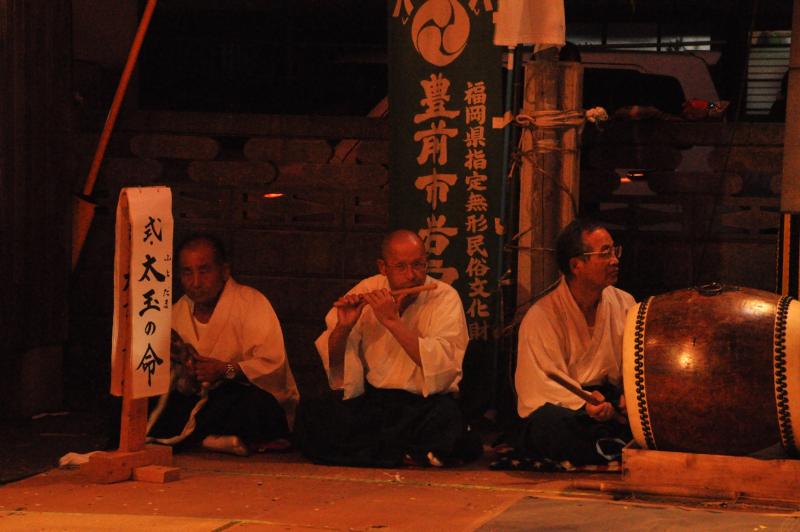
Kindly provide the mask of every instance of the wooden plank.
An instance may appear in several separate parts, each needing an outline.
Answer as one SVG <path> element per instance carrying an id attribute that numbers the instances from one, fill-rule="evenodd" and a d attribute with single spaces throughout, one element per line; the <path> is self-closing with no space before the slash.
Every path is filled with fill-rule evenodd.
<path id="1" fill-rule="evenodd" d="M 722 146 L 726 145 L 747 146 L 757 145 L 764 146 L 782 146 L 784 125 L 777 123 L 739 123 L 733 124 L 718 122 L 675 122 L 653 121 L 630 122 L 613 120 L 605 124 L 601 132 L 587 127 L 584 134 L 584 144 L 599 145 L 634 144 L 688 146 L 697 145 Z"/>
<path id="2" fill-rule="evenodd" d="M 342 216 L 343 212 L 342 194 L 334 191 L 326 191 L 313 188 L 281 187 L 273 186 L 260 190 L 246 190 L 241 192 L 241 201 L 236 203 L 235 218 L 245 224 L 270 227 L 335 229 L 343 226 Z M 273 192 L 282 194 L 282 196 L 273 198 L 264 198 L 264 192 Z"/>
<path id="3" fill-rule="evenodd" d="M 317 164 L 295 163 L 284 163 L 279 165 L 279 175 L 274 184 L 277 187 L 285 186 L 300 187 L 315 187 L 320 188 L 354 190 L 382 187 L 388 185 L 388 171 L 385 166 L 374 164 Z"/>
<path id="4" fill-rule="evenodd" d="M 231 193 L 230 189 L 185 185 L 172 185 L 173 210 L 176 226 L 187 222 L 196 223 L 218 223 L 231 219 Z"/>
<path id="5" fill-rule="evenodd" d="M 241 186 L 268 185 L 275 181 L 277 174 L 277 167 L 271 163 L 248 161 L 194 161 L 189 164 L 187 171 L 189 178 L 193 181 L 198 183 L 227 186 Z"/>
<path id="6" fill-rule="evenodd" d="M 385 165 L 389 165 L 389 142 L 384 140 L 374 140 L 370 141 L 361 141 L 356 148 L 356 161 L 362 163 L 376 163 Z"/>
<path id="7" fill-rule="evenodd" d="M 100 176 L 96 186 L 106 189 L 118 190 L 123 187 L 148 185 L 157 183 L 161 180 L 163 172 L 163 165 L 158 161 L 150 159 L 112 157 L 114 158 L 106 158 L 102 164 Z"/>
<path id="8" fill-rule="evenodd" d="M 387 186 L 381 189 L 362 190 L 343 195 L 345 212 L 344 213 L 345 227 L 361 230 L 377 230 L 384 231 L 388 228 L 389 220 L 389 191 Z"/>
<path id="9" fill-rule="evenodd" d="M 800 501 L 800 461 L 787 459 L 759 459 L 747 457 L 740 457 L 643 450 L 630 447 L 623 449 L 622 469 L 624 482 L 631 486 L 662 487 L 664 495 L 670 492 L 670 487 L 675 486 L 678 494 L 686 488 L 709 491 L 734 492 L 752 498 L 772 498 L 789 501 Z"/>
<path id="10" fill-rule="evenodd" d="M 137 451 L 121 451 L 95 453 L 90 457 L 88 462 L 80 466 L 80 472 L 88 481 L 96 483 L 113 483 L 131 479 L 135 468 L 149 465 L 172 466 L 172 447 L 160 445 L 148 445 Z"/>
<path id="11" fill-rule="evenodd" d="M 120 118 L 117 125 L 118 130 L 168 133 L 178 131 L 185 134 L 220 135 L 229 136 L 265 136 L 307 138 L 389 139 L 389 121 L 385 118 L 294 115 L 272 115 L 160 111 L 137 111 Z M 88 130 L 99 129 L 105 117 L 102 113 L 98 112 L 92 115 L 88 113 L 84 116 L 84 122 L 81 129 Z"/>
<path id="12" fill-rule="evenodd" d="M 133 154 L 145 159 L 156 159 L 160 158 L 194 160 L 212 160 L 218 156 L 220 149 L 219 142 L 211 138 L 199 136 L 164 134 L 143 134 L 134 136 L 131 140 L 130 147 Z"/>
<path id="13" fill-rule="evenodd" d="M 149 465 L 147 466 L 137 467 L 133 469 L 133 480 L 146 482 L 163 483 L 175 481 L 180 478 L 180 469 L 176 467 L 171 467 L 156 465 Z"/>
<path id="14" fill-rule="evenodd" d="M 766 210 L 757 205 L 750 204 L 729 212 L 720 214 L 719 223 L 723 228 L 733 228 L 741 230 L 745 232 L 757 235 L 766 231 L 777 232 L 780 222 L 780 213 L 776 210 Z M 726 202 L 725 205 L 731 205 Z"/>
<path id="15" fill-rule="evenodd" d="M 321 139 L 296 139 L 274 138 L 255 138 L 248 140 L 244 147 L 244 154 L 247 159 L 255 161 L 296 162 L 326 163 L 330 158 L 333 150 L 327 140 Z"/>
<path id="16" fill-rule="evenodd" d="M 388 171 L 384 166 L 375 164 L 347 165 L 336 165 L 292 162 L 275 164 L 268 162 L 244 161 L 196 161 L 189 164 L 188 175 L 194 182 L 234 186 L 248 186 L 261 185 L 275 188 L 298 187 L 308 187 L 355 190 L 374 187 L 382 187 L 388 185 Z"/>
<path id="17" fill-rule="evenodd" d="M 355 139 L 343 139 L 336 146 L 330 162 L 336 164 L 346 162 L 351 163 L 357 160 L 359 150 L 363 141 Z M 389 106 L 388 96 L 386 96 L 368 113 L 367 117 L 384 117 L 388 116 Z M 388 150 L 386 159 L 388 162 Z"/>

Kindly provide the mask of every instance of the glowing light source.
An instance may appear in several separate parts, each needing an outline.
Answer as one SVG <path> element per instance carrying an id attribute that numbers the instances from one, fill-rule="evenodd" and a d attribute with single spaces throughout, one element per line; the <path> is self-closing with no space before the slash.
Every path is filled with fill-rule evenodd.
<path id="1" fill-rule="evenodd" d="M 284 194 L 280 192 L 269 192 L 271 193 L 267 193 L 263 194 L 263 198 L 268 199 L 275 199 L 280 198 L 284 196 Z"/>

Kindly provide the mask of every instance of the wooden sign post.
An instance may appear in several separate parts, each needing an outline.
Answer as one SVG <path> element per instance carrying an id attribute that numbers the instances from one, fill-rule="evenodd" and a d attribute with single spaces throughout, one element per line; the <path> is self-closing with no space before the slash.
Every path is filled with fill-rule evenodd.
<path id="1" fill-rule="evenodd" d="M 122 397 L 120 440 L 118 451 L 93 454 L 81 470 L 92 482 L 109 483 L 131 479 L 164 482 L 176 479 L 179 471 L 172 467 L 172 447 L 146 444 L 148 397 L 168 393 L 170 381 L 170 355 L 173 227 L 170 189 L 165 187 L 126 188 L 121 191 L 117 210 L 115 264 L 115 307 L 112 339 L 111 394 Z"/>

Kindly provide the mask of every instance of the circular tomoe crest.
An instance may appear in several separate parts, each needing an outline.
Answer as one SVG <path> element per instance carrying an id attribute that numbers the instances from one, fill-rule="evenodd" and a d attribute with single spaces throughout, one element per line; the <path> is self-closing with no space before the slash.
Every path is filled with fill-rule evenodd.
<path id="1" fill-rule="evenodd" d="M 467 12 L 458 0 L 429 0 L 415 12 L 411 28 L 411 37 L 415 48 L 422 58 L 431 64 L 440 67 L 450 64 L 462 53 L 466 46 L 470 32 L 470 20 Z"/>

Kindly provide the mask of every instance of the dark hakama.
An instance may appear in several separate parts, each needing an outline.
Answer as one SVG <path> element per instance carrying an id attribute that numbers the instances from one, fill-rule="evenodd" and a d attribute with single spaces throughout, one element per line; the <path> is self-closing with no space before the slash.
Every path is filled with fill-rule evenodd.
<path id="1" fill-rule="evenodd" d="M 599 422 L 591 418 L 583 409 L 574 410 L 547 403 L 522 420 L 519 428 L 510 442 L 519 456 L 530 460 L 559 462 L 568 461 L 575 466 L 594 464 L 604 464 L 618 458 L 624 444 L 632 438 L 629 426 L 615 421 Z M 620 390 L 608 385 L 599 389 L 606 399 L 614 404 L 619 400 Z M 598 387 L 586 387 L 591 390 Z"/>
<path id="2" fill-rule="evenodd" d="M 363 395 L 343 401 L 334 392 L 312 400 L 301 399 L 295 424 L 295 442 L 306 457 L 319 464 L 373 467 L 394 467 L 405 463 L 421 465 L 453 465 L 475 459 L 481 454 L 481 442 L 476 434 L 466 429 L 458 403 L 451 394 L 438 394 L 426 397 L 405 391 L 367 387 Z"/>
<path id="3" fill-rule="evenodd" d="M 257 386 L 225 381 L 208 392 L 207 400 L 196 409 L 202 398 L 197 395 L 186 395 L 175 390 L 170 393 L 165 407 L 152 424 L 148 436 L 175 446 L 179 449 L 199 444 L 207 435 L 237 435 L 248 444 L 257 444 L 287 437 L 289 432 L 285 413 L 274 396 Z M 193 420 L 195 428 L 181 437 L 190 427 Z"/>

